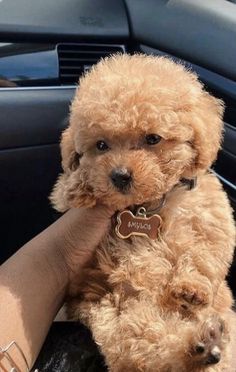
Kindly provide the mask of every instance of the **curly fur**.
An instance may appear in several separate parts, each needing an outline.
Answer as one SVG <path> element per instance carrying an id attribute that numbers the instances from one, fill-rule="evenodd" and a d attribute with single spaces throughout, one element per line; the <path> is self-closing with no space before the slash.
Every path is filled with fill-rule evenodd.
<path id="1" fill-rule="evenodd" d="M 110 371 L 182 372 L 195 371 L 227 371 L 229 336 L 226 314 L 232 303 L 232 297 L 225 280 L 232 258 L 235 239 L 235 229 L 230 206 L 224 191 L 215 176 L 207 171 L 215 159 L 220 145 L 222 130 L 223 102 L 207 94 L 195 75 L 169 59 L 140 55 L 116 55 L 101 62 L 82 78 L 71 107 L 70 125 L 63 135 L 61 141 L 63 173 L 59 178 L 51 196 L 52 204 L 62 212 L 71 207 L 92 206 L 98 203 L 108 204 L 118 211 L 145 203 L 152 210 L 166 194 L 166 203 L 159 213 L 163 220 L 160 239 L 153 240 L 143 237 L 132 237 L 126 240 L 119 239 L 111 228 L 97 249 L 93 264 L 87 271 L 86 282 L 82 285 L 75 282 L 71 291 L 73 297 L 68 306 L 69 316 L 74 319 L 80 319 L 91 329 L 96 342 L 105 356 Z M 117 167 L 127 169 L 132 172 L 133 182 L 129 192 L 121 193 L 113 185 L 110 178 L 111 171 Z M 197 187 L 190 191 L 178 182 L 183 178 L 198 177 Z M 221 361 L 215 365 L 206 363 L 213 347 L 221 351 Z M 157 145 L 149 146 L 145 143 L 145 135 L 155 133 L 163 138 Z M 102 154 L 96 148 L 97 140 L 105 140 L 110 149 Z M 204 350 L 200 353 L 196 346 L 204 344 Z"/>

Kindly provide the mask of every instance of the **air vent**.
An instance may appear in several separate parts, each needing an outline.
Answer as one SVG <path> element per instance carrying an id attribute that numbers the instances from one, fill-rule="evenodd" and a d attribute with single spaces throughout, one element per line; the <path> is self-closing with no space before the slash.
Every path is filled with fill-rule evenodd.
<path id="1" fill-rule="evenodd" d="M 115 53 L 125 53 L 125 47 L 121 45 L 115 45 L 93 44 L 59 44 L 57 47 L 58 53 L 59 65 L 60 83 L 64 85 L 69 84 L 73 84 L 77 83 L 80 76 L 86 71 L 90 69 L 93 64 L 97 63 L 100 59 Z"/>

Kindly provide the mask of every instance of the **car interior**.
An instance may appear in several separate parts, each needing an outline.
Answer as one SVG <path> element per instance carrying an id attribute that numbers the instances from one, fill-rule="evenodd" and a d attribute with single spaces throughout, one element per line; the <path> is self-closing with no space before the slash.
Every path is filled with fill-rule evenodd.
<path id="1" fill-rule="evenodd" d="M 222 0 L 79 0 L 43 0 L 39 1 L 23 0 L 1 0 L 0 5 L 0 184 L 0 218 L 1 240 L 0 262 L 3 262 L 24 244 L 54 221 L 59 216 L 51 207 L 48 197 L 57 177 L 61 170 L 59 144 L 61 133 L 67 126 L 70 103 L 75 91 L 80 76 L 101 59 L 115 53 L 142 53 L 169 57 L 185 65 L 197 74 L 207 90 L 223 100 L 225 104 L 224 127 L 224 137 L 221 150 L 213 168 L 227 193 L 235 213 L 236 210 L 236 32 L 236 1 Z M 231 288 L 236 296 L 236 261 L 234 260 L 228 279 Z"/>

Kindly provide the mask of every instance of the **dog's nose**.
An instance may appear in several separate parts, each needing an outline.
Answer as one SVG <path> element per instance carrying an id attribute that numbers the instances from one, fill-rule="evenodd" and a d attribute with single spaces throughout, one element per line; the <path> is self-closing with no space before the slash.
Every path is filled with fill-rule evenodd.
<path id="1" fill-rule="evenodd" d="M 218 347 L 215 347 L 211 352 L 208 358 L 207 359 L 206 365 L 207 364 L 216 364 L 220 361 L 221 357 L 221 355 L 220 351 Z"/>
<path id="2" fill-rule="evenodd" d="M 114 186 L 121 191 L 128 190 L 126 189 L 130 186 L 132 179 L 131 173 L 125 168 L 118 168 L 113 170 L 112 171 L 110 176 Z"/>

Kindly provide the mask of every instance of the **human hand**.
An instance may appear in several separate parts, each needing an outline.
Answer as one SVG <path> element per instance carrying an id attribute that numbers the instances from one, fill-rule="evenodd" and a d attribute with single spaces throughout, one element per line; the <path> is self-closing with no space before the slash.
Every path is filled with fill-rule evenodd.
<path id="1" fill-rule="evenodd" d="M 82 269 L 86 266 L 91 259 L 95 250 L 95 249 L 108 229 L 111 221 L 111 217 L 114 212 L 105 206 L 98 206 L 88 209 L 81 208 L 79 209 L 71 209 L 60 218 L 56 223 L 56 227 L 59 234 L 59 240 L 57 236 L 57 248 L 66 264 L 69 275 L 70 285 L 74 278 L 82 273 Z"/>

